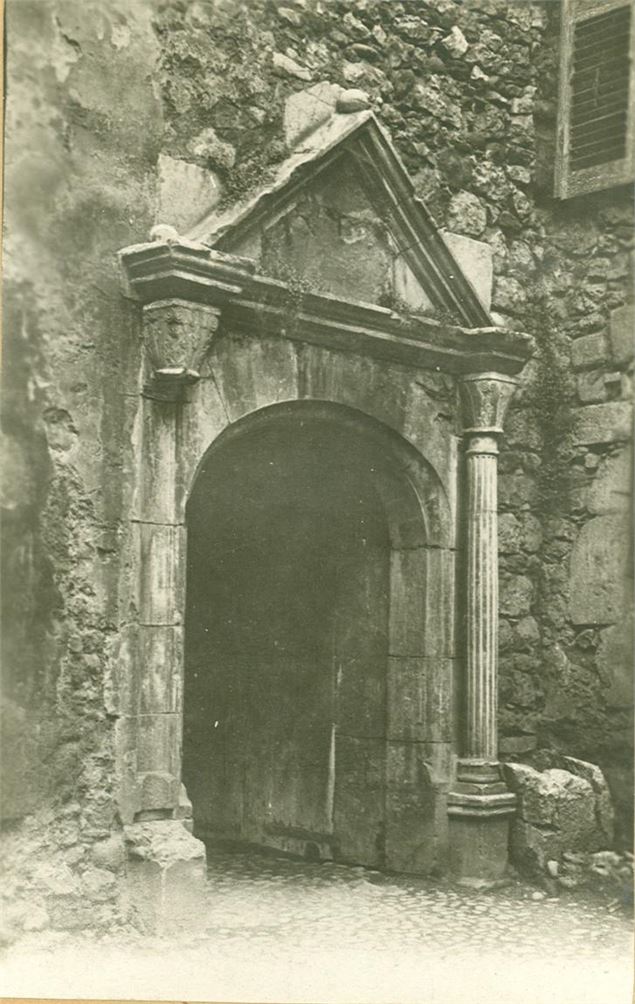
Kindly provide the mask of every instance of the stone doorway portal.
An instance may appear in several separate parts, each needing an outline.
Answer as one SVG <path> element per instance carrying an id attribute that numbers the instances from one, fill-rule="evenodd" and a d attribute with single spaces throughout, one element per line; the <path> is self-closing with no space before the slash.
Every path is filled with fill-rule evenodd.
<path id="1" fill-rule="evenodd" d="M 206 838 L 228 838 L 318 857 L 332 857 L 375 866 L 385 863 L 386 704 L 390 579 L 390 541 L 388 521 L 380 493 L 381 466 L 348 427 L 296 413 L 269 417 L 267 421 L 221 438 L 205 459 L 188 505 L 188 550 L 183 778 L 193 804 L 196 833 Z"/>
<path id="2" fill-rule="evenodd" d="M 205 854 L 201 841 L 186 837 L 192 801 L 199 830 L 418 873 L 447 870 L 479 880 L 499 877 L 506 865 L 508 820 L 515 807 L 497 761 L 497 453 L 504 415 L 518 374 L 534 349 L 529 335 L 496 327 L 489 313 L 490 270 L 474 243 L 438 232 L 382 127 L 369 110 L 352 114 L 336 106 L 275 171 L 233 208 L 214 208 L 187 237 L 157 226 L 150 242 L 121 251 L 126 293 L 139 307 L 141 341 L 134 365 L 138 401 L 130 429 L 130 485 L 117 599 L 124 620 L 113 663 L 110 708 L 117 717 L 117 797 L 132 862 L 151 860 L 166 881 L 172 838 L 180 841 L 177 859 L 198 875 Z M 306 220 L 314 206 L 326 225 L 307 259 Z M 312 432 L 305 454 L 295 442 L 304 420 L 327 423 Z M 371 286 L 356 279 L 369 258 L 374 261 Z M 264 426 L 282 420 L 294 425 L 265 434 Z"/>

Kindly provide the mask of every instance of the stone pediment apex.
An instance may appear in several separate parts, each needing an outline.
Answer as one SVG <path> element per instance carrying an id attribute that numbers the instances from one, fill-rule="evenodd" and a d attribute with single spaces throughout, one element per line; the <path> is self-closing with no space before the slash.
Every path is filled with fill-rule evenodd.
<path id="1" fill-rule="evenodd" d="M 186 236 L 216 249 L 247 255 L 256 261 L 260 272 L 281 276 L 290 268 L 306 276 L 322 291 L 344 294 L 346 281 L 364 300 L 403 303 L 419 312 L 472 328 L 493 325 L 489 312 L 489 290 L 478 289 L 483 270 L 481 262 L 471 276 L 460 247 L 463 238 L 442 234 L 423 203 L 415 194 L 413 183 L 386 130 L 369 109 L 347 113 L 335 112 L 299 140 L 286 159 L 263 175 L 262 180 L 233 205 L 210 212 Z"/>
<path id="2" fill-rule="evenodd" d="M 258 273 L 252 260 L 220 251 L 199 242 L 178 238 L 133 245 L 119 252 L 128 296 L 146 305 L 163 301 L 179 301 L 206 304 L 219 310 L 221 327 L 253 335 L 272 335 L 362 353 L 422 368 L 437 368 L 449 373 L 464 374 L 495 370 L 502 374 L 517 375 L 533 352 L 533 339 L 527 334 L 490 325 L 469 327 L 400 312 L 380 305 L 343 298 L 309 289 L 298 289 L 295 285 Z"/>
<path id="3" fill-rule="evenodd" d="M 487 245 L 439 230 L 422 201 L 415 196 L 414 186 L 388 135 L 371 110 L 341 111 L 350 105 L 324 89 L 326 85 L 296 94 L 287 109 L 287 133 L 295 145 L 288 156 L 231 206 L 208 213 L 186 237 L 159 225 L 152 230 L 153 242 L 129 247 L 120 253 L 129 292 L 144 303 L 169 299 L 192 300 L 222 309 L 221 325 L 253 333 L 267 333 L 377 355 L 411 365 L 430 366 L 461 374 L 486 370 L 512 375 L 518 373 L 532 352 L 533 340 L 527 335 L 495 326 L 488 312 L 492 256 Z"/>

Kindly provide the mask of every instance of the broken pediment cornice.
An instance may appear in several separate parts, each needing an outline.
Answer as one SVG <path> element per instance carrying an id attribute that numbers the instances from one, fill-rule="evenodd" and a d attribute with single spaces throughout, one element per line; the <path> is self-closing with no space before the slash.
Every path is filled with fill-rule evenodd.
<path id="1" fill-rule="evenodd" d="M 253 335 L 270 335 L 325 345 L 350 352 L 363 353 L 420 368 L 438 368 L 446 372 L 460 374 L 489 370 L 515 376 L 533 353 L 533 339 L 528 334 L 491 325 L 470 328 L 433 319 L 415 313 L 402 313 L 382 306 L 345 299 L 259 274 L 255 270 L 253 261 L 221 252 L 198 243 L 180 238 L 131 246 L 120 252 L 128 295 L 144 304 L 176 299 L 213 306 L 220 310 L 222 329 Z"/>

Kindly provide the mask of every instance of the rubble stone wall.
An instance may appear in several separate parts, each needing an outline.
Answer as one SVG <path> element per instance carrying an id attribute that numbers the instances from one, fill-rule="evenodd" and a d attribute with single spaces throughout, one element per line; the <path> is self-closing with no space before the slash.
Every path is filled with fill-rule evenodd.
<path id="1" fill-rule="evenodd" d="M 284 101 L 292 94 L 321 81 L 366 90 L 439 226 L 490 244 L 494 257 L 493 309 L 501 321 L 534 333 L 540 347 L 510 413 L 501 461 L 501 752 L 528 761 L 544 745 L 602 765 L 618 807 L 622 841 L 631 833 L 631 630 L 628 624 L 633 571 L 630 559 L 633 203 L 624 187 L 559 203 L 553 195 L 559 4 L 504 0 L 381 2 L 377 0 L 248 0 L 108 0 L 13 0 L 8 5 L 8 89 L 6 153 L 5 340 L 3 415 L 4 657 L 3 800 L 11 840 L 63 845 L 81 895 L 99 903 L 121 863 L 116 848 L 107 866 L 94 862 L 95 850 L 118 825 L 113 797 L 113 723 L 103 691 L 109 654 L 121 618 L 116 589 L 121 537 L 124 437 L 138 363 L 135 309 L 121 297 L 115 251 L 146 238 L 155 221 L 187 229 L 215 202 L 240 196 L 285 154 Z M 68 845 L 54 837 L 53 825 L 68 831 Z"/>

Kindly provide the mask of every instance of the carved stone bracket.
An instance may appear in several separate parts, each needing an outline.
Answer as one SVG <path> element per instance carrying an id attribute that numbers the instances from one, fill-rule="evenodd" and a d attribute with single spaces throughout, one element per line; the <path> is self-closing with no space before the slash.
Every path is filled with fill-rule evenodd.
<path id="1" fill-rule="evenodd" d="M 143 336 L 148 374 L 144 389 L 144 395 L 153 399 L 171 401 L 182 399 L 185 388 L 199 379 L 201 366 L 218 328 L 220 319 L 220 308 L 213 306 L 180 299 L 167 299 L 152 302 L 143 306 Z"/>

